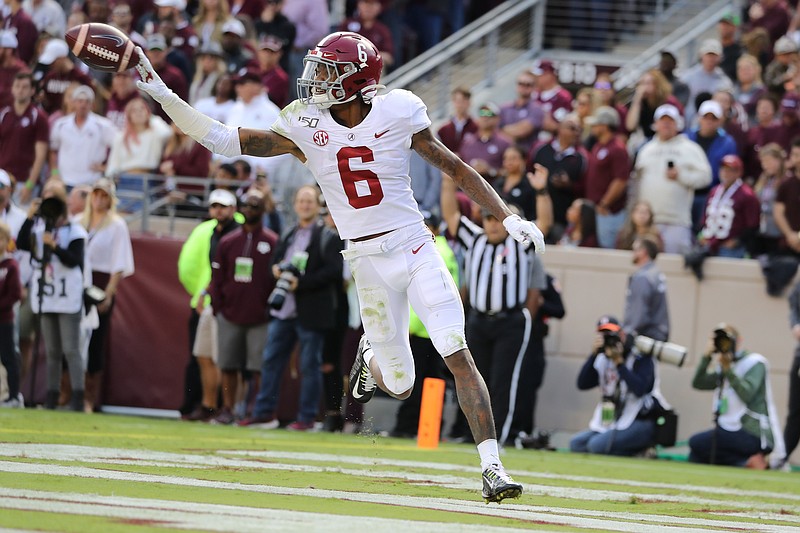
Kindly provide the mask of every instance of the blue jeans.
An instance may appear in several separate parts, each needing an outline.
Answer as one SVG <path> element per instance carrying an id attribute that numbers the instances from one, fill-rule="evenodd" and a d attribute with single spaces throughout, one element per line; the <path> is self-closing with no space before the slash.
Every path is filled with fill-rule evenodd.
<path id="1" fill-rule="evenodd" d="M 571 452 L 615 455 L 622 456 L 631 456 L 644 450 L 652 445 L 655 431 L 655 425 L 653 420 L 642 420 L 636 419 L 626 430 L 612 430 L 602 433 L 589 430 L 579 433 L 570 440 L 570 448 Z"/>
<path id="2" fill-rule="evenodd" d="M 624 209 L 617 213 L 606 215 L 597 214 L 596 218 L 597 228 L 597 237 L 600 247 L 604 248 L 613 249 L 616 247 L 617 236 L 625 221 L 626 213 Z"/>
<path id="3" fill-rule="evenodd" d="M 733 433 L 719 427 L 717 430 L 715 464 L 734 466 L 744 466 L 749 457 L 762 451 L 767 452 L 769 450 L 762 450 L 760 439 L 742 429 Z M 688 461 L 698 463 L 710 463 L 712 449 L 714 445 L 714 428 L 691 436 L 689 440 L 690 453 Z"/>
<path id="4" fill-rule="evenodd" d="M 295 319 L 284 320 L 273 318 L 269 324 L 261 369 L 261 384 L 253 412 L 253 417 L 268 416 L 276 412 L 280 385 L 286 364 L 290 357 L 296 341 L 300 341 L 301 389 L 297 420 L 301 422 L 313 422 L 318 412 L 322 387 L 322 377 L 321 370 L 324 333 L 305 328 Z"/>
<path id="5" fill-rule="evenodd" d="M 746 255 L 747 251 L 743 245 L 740 245 L 734 248 L 730 248 L 720 247 L 717 253 L 718 257 L 732 258 L 737 259 L 743 259 Z"/>

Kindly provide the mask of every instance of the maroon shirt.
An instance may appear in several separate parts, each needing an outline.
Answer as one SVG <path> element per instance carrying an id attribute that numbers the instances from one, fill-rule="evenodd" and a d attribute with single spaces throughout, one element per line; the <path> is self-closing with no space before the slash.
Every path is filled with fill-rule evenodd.
<path id="1" fill-rule="evenodd" d="M 573 95 L 567 90 L 560 86 L 549 91 L 541 92 L 535 94 L 535 99 L 541 106 L 543 110 L 557 121 L 560 122 L 566 114 L 572 111 Z"/>
<path id="2" fill-rule="evenodd" d="M 35 46 L 39 36 L 39 32 L 29 15 L 21 9 L 16 14 L 10 15 L 3 20 L 0 26 L 15 33 L 18 43 L 17 54 L 25 64 L 29 64 L 34 56 L 35 52 Z"/>
<path id="3" fill-rule="evenodd" d="M 778 188 L 775 201 L 783 204 L 785 209 L 785 216 L 790 227 L 794 231 L 800 231 L 800 177 L 793 175 L 783 181 Z"/>
<path id="4" fill-rule="evenodd" d="M 379 21 L 375 21 L 372 27 L 368 29 L 364 27 L 360 19 L 349 18 L 340 24 L 339 31 L 348 31 L 360 34 L 370 40 L 377 48 L 380 52 L 384 52 L 394 56 L 394 48 L 390 30 L 387 26 Z"/>
<path id="5" fill-rule="evenodd" d="M 14 304 L 20 300 L 22 289 L 20 280 L 19 265 L 15 259 L 8 257 L 0 261 L 0 323 L 5 324 L 9 324 L 14 322 L 14 313 L 13 308 Z"/>
<path id="6" fill-rule="evenodd" d="M 750 187 L 742 181 L 732 194 L 724 190 L 721 184 L 714 187 L 709 193 L 703 216 L 703 227 L 701 234 L 706 240 L 712 251 L 716 253 L 722 243 L 730 239 L 738 239 L 749 230 L 757 230 L 760 222 L 760 202 Z M 730 187 L 736 187 L 735 183 Z"/>
<path id="7" fill-rule="evenodd" d="M 781 126 L 780 122 L 776 121 L 768 126 L 756 126 L 751 128 L 747 133 L 747 147 L 743 154 L 743 159 L 745 167 L 745 177 L 749 177 L 755 179 L 761 174 L 762 169 L 758 153 L 759 149 L 769 143 L 780 143 L 781 139 Z"/>
<path id="8" fill-rule="evenodd" d="M 779 1 L 770 7 L 765 7 L 763 11 L 764 13 L 762 17 L 755 21 L 751 21 L 750 29 L 763 28 L 769 33 L 771 43 L 774 44 L 779 38 L 787 33 L 792 17 L 788 8 L 783 1 Z"/>
<path id="9" fill-rule="evenodd" d="M 11 91 L 14 79 L 17 73 L 27 70 L 27 66 L 19 58 L 14 58 L 14 65 L 7 67 L 0 67 L 0 108 L 13 103 L 13 98 Z"/>
<path id="10" fill-rule="evenodd" d="M 529 122 L 533 128 L 531 134 L 527 137 L 518 139 L 517 142 L 527 153 L 531 150 L 537 139 L 539 132 L 543 125 L 546 114 L 546 110 L 539 102 L 532 98 L 526 103 L 519 106 L 516 100 L 505 104 L 500 107 L 500 119 L 499 126 L 501 129 L 506 126 L 524 121 Z"/>
<path id="11" fill-rule="evenodd" d="M 457 128 L 453 118 L 439 128 L 437 134 L 442 143 L 449 149 L 455 153 L 459 151 L 465 134 L 473 134 L 477 132 L 478 126 L 472 118 L 468 117 L 466 122 L 460 132 Z"/>
<path id="12" fill-rule="evenodd" d="M 139 93 L 135 90 L 125 97 L 120 97 L 114 93 L 112 93 L 107 105 L 105 116 L 120 130 L 124 128 L 125 122 L 125 117 L 124 110 L 128 103 L 134 99 L 140 97 Z"/>
<path id="13" fill-rule="evenodd" d="M 41 85 L 44 96 L 42 105 L 47 113 L 51 114 L 62 109 L 63 96 L 68 87 L 73 83 L 77 83 L 94 88 L 94 83 L 91 77 L 76 68 L 74 68 L 66 73 L 49 72 L 43 79 Z"/>
<path id="14" fill-rule="evenodd" d="M 262 72 L 262 83 L 267 90 L 268 98 L 280 108 L 282 108 L 289 102 L 289 76 L 283 68 L 278 65 L 268 71 Z"/>
<path id="15" fill-rule="evenodd" d="M 503 153 L 511 144 L 508 140 L 496 133 L 484 141 L 476 132 L 475 134 L 466 134 L 463 139 L 459 150 L 459 154 L 462 160 L 471 165 L 471 161 L 477 159 L 486 161 L 489 167 L 495 171 L 499 170 L 502 166 Z"/>
<path id="16" fill-rule="evenodd" d="M 212 277 L 209 287 L 214 314 L 222 314 L 226 320 L 244 327 L 266 323 L 268 316 L 267 300 L 276 283 L 271 270 L 272 256 L 279 238 L 272 230 L 260 227 L 249 233 L 243 226 L 228 234 L 219 242 L 215 259 L 212 263 Z M 236 260 L 240 257 L 252 258 L 252 274 L 249 281 L 237 281 L 234 275 Z"/>
<path id="17" fill-rule="evenodd" d="M 190 63 L 194 60 L 195 49 L 200 45 L 199 39 L 192 25 L 186 21 L 182 21 L 176 28 L 176 31 L 174 36 L 170 42 L 170 46 L 181 51 Z"/>
<path id="18" fill-rule="evenodd" d="M 189 177 L 208 177 L 210 170 L 210 164 L 212 156 L 211 152 L 199 143 L 194 142 L 190 150 L 177 152 L 163 158 L 163 161 L 172 161 L 174 172 L 176 176 Z M 197 194 L 198 192 L 202 194 L 205 188 L 201 185 L 184 184 L 179 186 L 179 190 L 189 193 Z"/>
<path id="19" fill-rule="evenodd" d="M 610 142 L 605 144 L 595 143 L 590 153 L 585 180 L 585 197 L 597 204 L 599 204 L 614 179 L 628 180 L 631 166 L 627 149 L 615 135 Z M 623 193 L 608 209 L 615 214 L 625 207 L 627 196 Z"/>
<path id="20" fill-rule="evenodd" d="M 38 106 L 30 104 L 20 117 L 15 112 L 13 106 L 6 106 L 0 110 L 0 167 L 13 175 L 18 182 L 27 180 L 35 158 L 35 142 L 49 142 L 49 127 L 47 114 Z"/>
<path id="21" fill-rule="evenodd" d="M 259 20 L 264 7 L 264 0 L 246 0 L 239 6 L 235 6 L 234 0 L 230 0 L 228 3 L 230 7 L 231 16 L 247 15 L 253 22 Z"/>

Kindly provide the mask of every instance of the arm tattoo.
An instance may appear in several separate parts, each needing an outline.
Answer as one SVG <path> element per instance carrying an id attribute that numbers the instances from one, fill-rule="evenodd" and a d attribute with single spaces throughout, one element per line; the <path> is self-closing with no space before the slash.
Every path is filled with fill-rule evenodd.
<path id="1" fill-rule="evenodd" d="M 452 152 L 433 136 L 429 128 L 414 135 L 412 142 L 412 148 L 430 164 L 452 177 L 456 184 L 473 200 L 483 207 L 489 210 L 498 220 L 502 220 L 511 213 L 506 205 L 494 189 L 481 175 Z"/>
<path id="2" fill-rule="evenodd" d="M 260 132 L 244 130 L 240 130 L 240 140 L 242 153 L 246 155 L 259 156 L 271 156 L 276 148 L 276 144 L 272 138 L 265 132 Z"/>

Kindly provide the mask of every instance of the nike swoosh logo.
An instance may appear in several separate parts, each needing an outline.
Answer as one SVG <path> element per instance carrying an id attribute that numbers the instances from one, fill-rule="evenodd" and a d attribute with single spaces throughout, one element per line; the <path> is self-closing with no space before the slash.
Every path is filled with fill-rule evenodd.
<path id="1" fill-rule="evenodd" d="M 98 35 L 93 35 L 90 37 L 95 38 L 104 38 L 109 39 L 113 41 L 118 45 L 116 46 L 121 46 L 124 44 L 124 40 L 120 37 L 116 35 L 110 34 L 100 34 Z"/>
<path id="2" fill-rule="evenodd" d="M 416 255 L 423 246 L 428 243 L 424 243 L 415 249 L 412 249 L 412 254 Z"/>
<path id="3" fill-rule="evenodd" d="M 390 129 L 388 129 L 384 131 L 379 133 L 375 133 L 374 136 L 377 139 L 381 137 L 390 131 Z"/>
<path id="4" fill-rule="evenodd" d="M 351 392 L 354 399 L 359 399 L 363 397 L 363 395 L 358 392 L 358 387 L 356 386 Z"/>

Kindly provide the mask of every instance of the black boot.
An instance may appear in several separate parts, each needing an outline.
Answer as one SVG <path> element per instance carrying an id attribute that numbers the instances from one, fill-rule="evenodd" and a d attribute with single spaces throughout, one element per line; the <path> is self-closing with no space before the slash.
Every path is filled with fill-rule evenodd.
<path id="1" fill-rule="evenodd" d="M 79 389 L 77 390 L 73 390 L 70 401 L 70 410 L 77 412 L 84 412 L 84 391 Z"/>
<path id="2" fill-rule="evenodd" d="M 58 405 L 58 401 L 60 394 L 59 390 L 48 390 L 46 393 L 45 406 L 44 404 L 45 409 L 52 410 L 56 409 L 57 405 Z"/>

